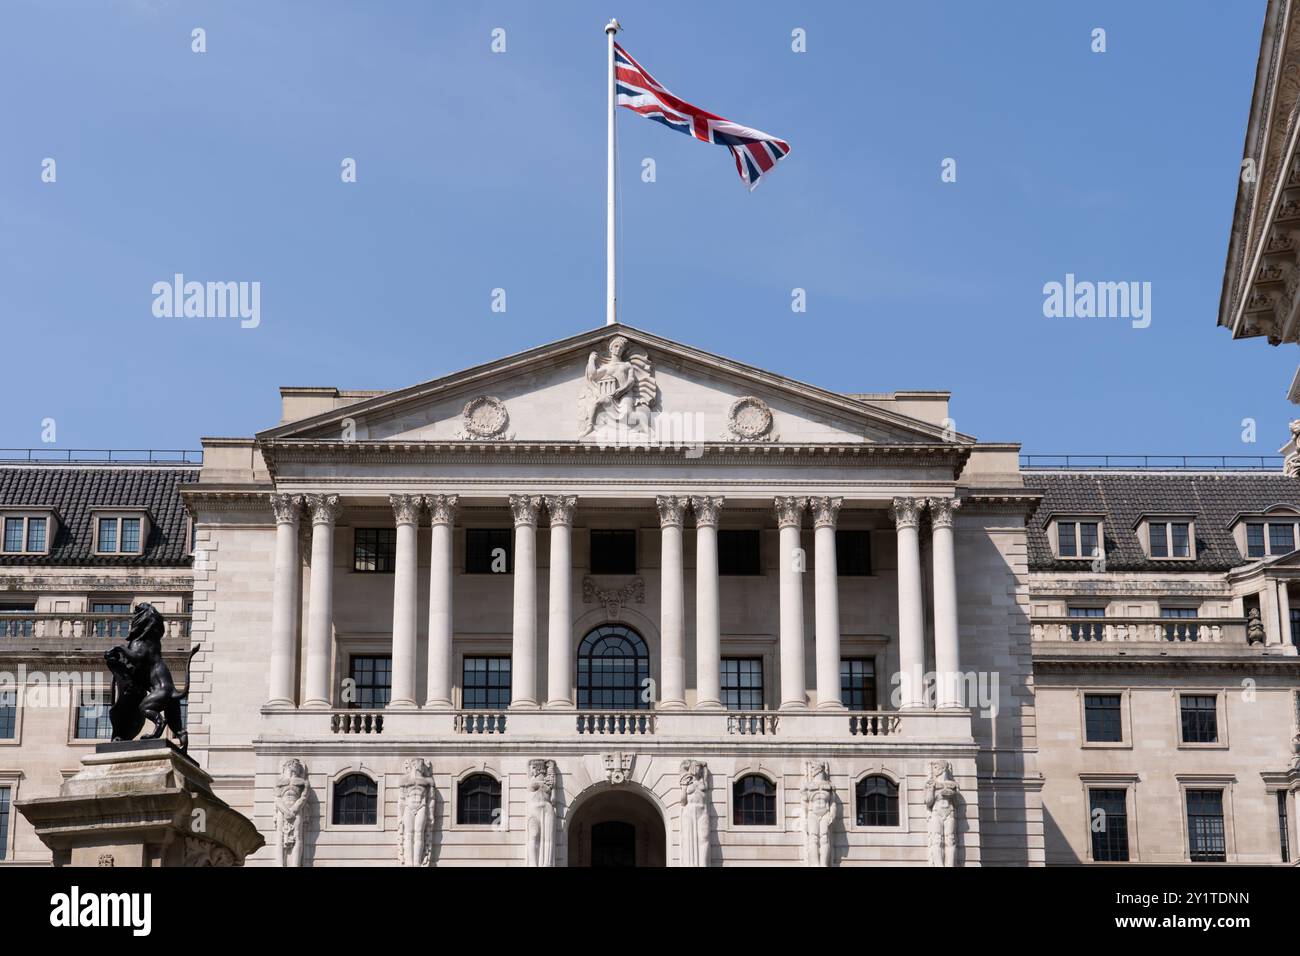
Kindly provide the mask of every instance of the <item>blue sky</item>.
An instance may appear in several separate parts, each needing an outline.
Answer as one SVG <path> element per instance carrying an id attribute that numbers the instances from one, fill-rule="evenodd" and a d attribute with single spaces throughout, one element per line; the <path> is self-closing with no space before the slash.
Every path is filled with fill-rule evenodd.
<path id="1" fill-rule="evenodd" d="M 1020 441 L 1029 453 L 1273 454 L 1292 410 L 1283 397 L 1300 352 L 1231 339 L 1215 320 L 1264 2 L 763 3 L 703 4 L 336 2 L 7 2 L 0 11 L 0 77 L 7 92 L 0 116 L 0 267 L 6 360 L 0 446 L 40 446 L 43 418 L 56 419 L 58 447 L 196 448 L 201 435 L 246 435 L 277 423 L 280 384 L 397 388 L 601 325 L 604 310 L 605 20 L 623 20 L 622 44 L 670 89 L 699 106 L 788 140 L 792 155 L 751 194 L 741 185 L 728 154 L 620 110 L 622 319 L 635 326 L 838 391 L 950 388 L 956 427 L 988 441 Z M 233 320 L 155 317 L 151 287 L 180 271 L 189 279 L 261 282 L 261 325 L 246 330 Z M 1065 278 L 1152 283 L 1151 321 L 1044 318 L 1042 285 Z M 1259 443 L 1243 444 L 1241 420 L 1257 419 Z M 343 157 L 357 160 L 357 183 L 340 182 Z M 1107 30 L 1105 54 L 1090 52 L 1092 28 Z M 657 182 L 640 181 L 642 158 L 656 159 Z M 806 289 L 807 312 L 791 312 L 791 289 Z M 206 30 L 207 53 L 191 52 L 192 28 Z M 940 182 L 940 163 L 957 160 L 957 182 Z M 506 313 L 490 311 L 492 289 L 506 289 Z M 807 53 L 791 52 L 792 29 L 806 30 Z M 57 182 L 40 181 L 44 158 L 56 159 Z M 506 53 L 490 51 L 493 29 L 505 29 Z"/>

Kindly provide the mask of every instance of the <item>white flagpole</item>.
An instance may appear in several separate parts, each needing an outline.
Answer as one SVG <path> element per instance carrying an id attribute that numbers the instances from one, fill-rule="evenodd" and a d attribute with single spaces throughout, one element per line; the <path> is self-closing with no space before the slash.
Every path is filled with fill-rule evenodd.
<path id="1" fill-rule="evenodd" d="M 612 19 L 605 28 L 607 36 L 608 82 L 607 166 L 607 325 L 616 324 L 616 258 L 615 237 L 616 233 L 615 176 L 615 112 L 616 106 L 614 37 L 620 26 L 616 19 Z"/>

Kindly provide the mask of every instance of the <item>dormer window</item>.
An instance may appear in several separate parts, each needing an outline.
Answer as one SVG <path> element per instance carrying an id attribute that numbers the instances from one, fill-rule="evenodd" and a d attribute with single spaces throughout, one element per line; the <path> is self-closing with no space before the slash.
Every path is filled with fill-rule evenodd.
<path id="1" fill-rule="evenodd" d="M 1061 558 L 1090 560 L 1103 556 L 1103 523 L 1099 518 L 1084 516 L 1079 518 L 1065 517 L 1054 519 L 1057 556 Z"/>
<path id="2" fill-rule="evenodd" d="M 1288 554 L 1295 550 L 1300 531 L 1297 527 L 1300 518 L 1291 507 L 1278 506 L 1261 515 L 1239 516 L 1233 525 L 1234 535 L 1239 547 L 1247 558 L 1255 559 Z"/>
<path id="3" fill-rule="evenodd" d="M 1195 557 L 1195 522 L 1191 516 L 1166 516 L 1142 516 L 1137 527 L 1139 540 L 1144 546 L 1148 557 L 1154 560 L 1175 559 L 1191 559 Z"/>
<path id="4" fill-rule="evenodd" d="M 103 511 L 97 510 L 94 517 L 95 553 L 99 555 L 141 555 L 148 534 L 148 525 L 147 514 L 142 511 Z"/>
<path id="5" fill-rule="evenodd" d="M 0 549 L 6 555 L 47 555 L 53 537 L 54 521 L 52 512 L 46 511 L 19 513 L 10 512 L 3 515 L 2 532 L 0 539 Z"/>

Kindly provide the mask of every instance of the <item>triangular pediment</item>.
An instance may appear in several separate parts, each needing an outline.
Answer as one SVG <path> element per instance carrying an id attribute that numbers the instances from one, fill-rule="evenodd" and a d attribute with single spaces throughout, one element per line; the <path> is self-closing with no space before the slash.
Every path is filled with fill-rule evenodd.
<path id="1" fill-rule="evenodd" d="M 619 324 L 605 327 L 403 389 L 370 397 L 262 432 L 260 440 L 338 440 L 419 442 L 485 441 L 686 444 L 718 442 L 808 444 L 878 443 L 895 444 L 973 443 L 973 439 L 889 408 L 890 401 L 869 401 L 831 392 Z"/>

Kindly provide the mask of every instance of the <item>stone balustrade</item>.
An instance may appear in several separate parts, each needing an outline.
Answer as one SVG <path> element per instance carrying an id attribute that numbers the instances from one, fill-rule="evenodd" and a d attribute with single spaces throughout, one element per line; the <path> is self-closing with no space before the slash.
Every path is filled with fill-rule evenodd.
<path id="1" fill-rule="evenodd" d="M 1126 642 L 1133 643 L 1180 643 L 1184 642 L 1246 644 L 1246 620 L 1242 618 L 1099 617 L 1095 618 L 1037 617 L 1031 620 L 1032 639 L 1036 642 L 1056 641 L 1082 643 Z"/>
<path id="2" fill-rule="evenodd" d="M 60 613 L 17 611 L 0 611 L 0 651 L 6 639 L 99 639 L 110 641 L 124 639 L 129 630 L 131 614 L 89 613 Z M 167 631 L 164 640 L 180 640 L 189 636 L 191 616 L 187 614 L 170 614 L 165 614 Z"/>

